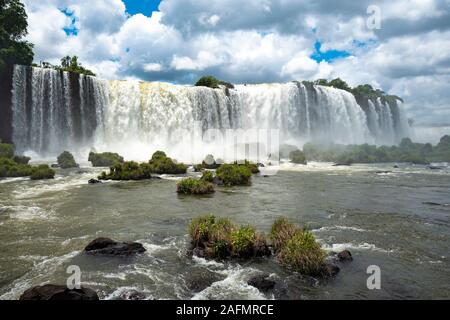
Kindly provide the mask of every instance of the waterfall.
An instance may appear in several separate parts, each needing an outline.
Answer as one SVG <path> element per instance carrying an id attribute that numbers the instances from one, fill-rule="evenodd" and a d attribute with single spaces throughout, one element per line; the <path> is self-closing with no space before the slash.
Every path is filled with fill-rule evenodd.
<path id="1" fill-rule="evenodd" d="M 361 104 L 351 93 L 333 88 L 297 82 L 277 84 L 238 85 L 233 89 L 212 89 L 155 82 L 121 81 L 107 81 L 87 76 L 46 69 L 15 66 L 13 75 L 12 114 L 13 140 L 19 152 L 33 151 L 41 155 L 55 155 L 65 150 L 76 152 L 82 150 L 112 151 L 120 153 L 129 159 L 143 160 L 148 159 L 151 153 L 157 149 L 165 150 L 173 157 L 183 159 L 187 151 L 192 149 L 203 157 L 205 153 L 219 153 L 224 148 L 224 144 L 204 135 L 207 130 L 214 129 L 224 132 L 228 129 L 279 129 L 280 143 L 301 145 L 309 141 L 321 141 L 348 144 L 370 143 L 379 144 L 393 144 L 409 134 L 407 121 L 400 104 L 384 102 L 380 99 Z M 186 136 L 196 131 L 200 132 L 193 144 L 186 143 Z"/>

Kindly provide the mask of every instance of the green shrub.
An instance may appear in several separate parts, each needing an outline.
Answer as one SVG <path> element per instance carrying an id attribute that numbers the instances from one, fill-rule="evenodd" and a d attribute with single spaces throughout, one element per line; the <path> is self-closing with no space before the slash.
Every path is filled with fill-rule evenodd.
<path id="1" fill-rule="evenodd" d="M 155 161 L 165 158 L 167 158 L 167 156 L 165 152 L 161 151 L 156 151 L 152 156 L 151 161 Z"/>
<path id="2" fill-rule="evenodd" d="M 90 161 L 94 167 L 110 167 L 117 163 L 123 163 L 124 161 L 123 157 L 116 153 L 104 152 L 106 153 L 98 153 L 90 152 L 89 156 L 88 161 Z"/>
<path id="3" fill-rule="evenodd" d="M 202 169 L 204 169 L 202 164 L 198 164 L 193 166 L 194 167 L 194 171 L 196 172 L 200 172 L 204 170 Z"/>
<path id="4" fill-rule="evenodd" d="M 293 237 L 297 230 L 296 226 L 285 218 L 281 217 L 275 220 L 272 226 L 270 234 L 270 238 L 274 247 L 276 251 L 279 251 L 286 243 L 289 239 Z"/>
<path id="5" fill-rule="evenodd" d="M 205 171 L 202 176 L 201 179 L 203 181 L 211 183 L 214 181 L 214 174 L 210 171 Z"/>
<path id="6" fill-rule="evenodd" d="M 243 165 L 229 164 L 223 164 L 216 172 L 216 177 L 223 182 L 224 186 L 245 185 L 250 184 L 251 179 L 251 175 L 252 175 L 250 170 L 247 166 Z"/>
<path id="7" fill-rule="evenodd" d="M 28 162 L 32 159 L 30 157 L 24 156 L 19 156 L 15 155 L 13 159 L 17 164 L 21 164 L 26 165 L 30 163 Z"/>
<path id="8" fill-rule="evenodd" d="M 289 158 L 292 163 L 306 165 L 307 163 L 305 154 L 301 151 L 300 150 L 296 150 L 291 152 L 290 151 Z"/>
<path id="9" fill-rule="evenodd" d="M 270 251 L 263 236 L 255 232 L 254 228 L 247 226 L 236 227 L 230 220 L 225 218 L 219 219 L 212 215 L 205 215 L 192 220 L 189 226 L 189 234 L 192 240 L 192 243 L 195 248 L 201 248 L 213 258 L 217 258 L 222 259 L 228 257 L 236 257 L 243 258 L 258 257 L 270 255 Z"/>
<path id="10" fill-rule="evenodd" d="M 0 143 L 0 158 L 13 158 L 14 156 L 14 145 L 10 144 Z"/>
<path id="11" fill-rule="evenodd" d="M 310 230 L 297 230 L 293 237 L 290 238 L 280 250 L 278 255 L 278 259 L 281 264 L 299 273 L 314 276 L 322 274 L 326 255 Z"/>
<path id="12" fill-rule="evenodd" d="M 160 174 L 185 174 L 187 171 L 187 166 L 181 163 L 179 164 L 173 161 L 171 158 L 167 157 L 165 153 L 161 151 L 158 151 L 153 154 L 152 158 L 149 163 L 151 173 Z"/>
<path id="13" fill-rule="evenodd" d="M 217 89 L 215 88 L 219 88 L 219 85 L 223 85 L 224 86 L 228 89 L 234 89 L 234 85 L 228 82 L 223 81 L 216 78 L 212 76 L 204 76 L 198 80 L 195 85 L 196 86 L 202 86 Z"/>
<path id="14" fill-rule="evenodd" d="M 19 164 L 9 158 L 0 158 L 0 177 L 23 177 L 30 176 L 32 172 L 32 168 L 30 165 L 26 164 Z"/>
<path id="15" fill-rule="evenodd" d="M 52 169 L 47 165 L 40 165 L 36 167 L 33 167 L 31 175 L 31 179 L 34 180 L 53 179 L 55 175 L 55 171 Z"/>
<path id="16" fill-rule="evenodd" d="M 188 178 L 180 181 L 177 185 L 177 193 L 182 194 L 192 194 L 197 195 L 214 193 L 215 192 L 213 184 L 207 181 L 194 179 L 195 178 Z"/>
<path id="17" fill-rule="evenodd" d="M 131 180 L 138 180 L 151 179 L 150 166 L 146 163 L 141 164 L 131 161 L 132 162 L 117 163 L 110 167 L 110 173 L 103 172 L 99 177 L 100 180 L 122 180 L 126 181 Z"/>
<path id="18" fill-rule="evenodd" d="M 78 165 L 75 161 L 74 157 L 73 156 L 70 152 L 66 151 L 63 152 L 63 153 L 58 156 L 57 161 L 58 165 L 63 169 L 75 168 L 79 166 Z"/>

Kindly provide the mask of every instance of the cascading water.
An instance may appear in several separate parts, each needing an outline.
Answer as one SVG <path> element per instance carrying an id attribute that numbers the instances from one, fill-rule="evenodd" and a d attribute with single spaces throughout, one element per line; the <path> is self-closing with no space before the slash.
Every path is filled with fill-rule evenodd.
<path id="1" fill-rule="evenodd" d="M 41 155 L 55 155 L 66 149 L 74 152 L 82 150 L 112 151 L 120 153 L 129 159 L 145 160 L 157 149 L 164 150 L 177 159 L 186 159 L 186 152 L 193 149 L 201 157 L 208 153 L 220 154 L 224 147 L 221 143 L 201 136 L 209 129 L 279 129 L 280 143 L 301 144 L 310 141 L 322 141 L 346 144 L 373 143 L 380 144 L 392 144 L 409 135 L 407 121 L 399 105 L 380 101 L 368 101 L 365 105 L 359 104 L 353 95 L 343 90 L 297 82 L 281 84 L 237 85 L 235 89 L 214 89 L 158 83 L 149 83 L 133 81 L 104 81 L 93 77 L 66 73 L 55 70 L 15 66 L 13 80 L 13 140 L 19 152 L 33 151 Z M 194 131 L 198 127 L 200 133 L 193 145 L 185 142 L 186 134 Z"/>

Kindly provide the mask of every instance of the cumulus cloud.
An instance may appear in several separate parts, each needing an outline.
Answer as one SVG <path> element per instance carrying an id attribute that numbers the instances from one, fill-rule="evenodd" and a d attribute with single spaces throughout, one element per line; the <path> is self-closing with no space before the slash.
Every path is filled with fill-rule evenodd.
<path id="1" fill-rule="evenodd" d="M 450 13 L 448 0 L 382 0 L 376 2 L 381 14 L 381 29 L 367 28 L 368 6 L 375 3 L 371 0 L 330 2 L 326 0 L 309 1 L 305 0 L 224 0 L 220 1 L 200 0 L 162 0 L 158 11 L 150 17 L 139 14 L 129 16 L 122 0 L 44 0 L 40 1 L 24 0 L 29 18 L 29 40 L 35 44 L 36 61 L 45 60 L 56 64 L 65 55 L 78 55 L 83 63 L 102 77 L 114 78 L 168 81 L 178 83 L 192 83 L 203 74 L 212 74 L 225 80 L 237 83 L 275 82 L 296 80 L 341 77 L 353 85 L 368 83 L 404 97 L 409 116 L 418 118 L 423 123 L 449 122 L 450 84 Z M 322 50 L 345 50 L 349 57 L 326 61 L 313 60 L 314 45 L 319 40 Z M 77 34 L 66 34 L 66 28 L 76 28 Z"/>

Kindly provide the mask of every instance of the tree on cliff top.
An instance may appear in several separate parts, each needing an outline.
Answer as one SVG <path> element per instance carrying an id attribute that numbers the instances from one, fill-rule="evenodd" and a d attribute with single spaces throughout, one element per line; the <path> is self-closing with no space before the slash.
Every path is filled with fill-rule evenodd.
<path id="1" fill-rule="evenodd" d="M 21 39 L 28 34 L 27 27 L 28 27 L 27 16 L 24 6 L 19 0 L 0 0 L 0 73 L 8 65 L 18 64 L 27 65 L 31 65 L 34 56 L 32 44 Z"/>

